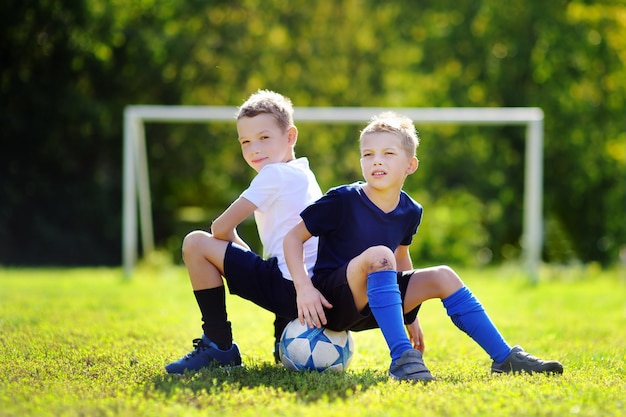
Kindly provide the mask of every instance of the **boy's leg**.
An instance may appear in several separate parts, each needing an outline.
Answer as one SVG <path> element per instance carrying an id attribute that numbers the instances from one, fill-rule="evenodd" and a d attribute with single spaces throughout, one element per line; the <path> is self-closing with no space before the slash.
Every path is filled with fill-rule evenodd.
<path id="1" fill-rule="evenodd" d="M 273 354 L 275 363 L 280 363 L 279 349 L 279 345 L 282 334 L 284 330 L 287 325 L 292 320 L 281 316 L 277 315 L 276 314 L 274 322 L 274 347 Z"/>
<path id="2" fill-rule="evenodd" d="M 202 317 L 204 334 L 222 350 L 228 350 L 232 345 L 232 336 L 231 325 L 227 318 L 225 299 L 225 289 L 222 277 L 223 273 L 226 248 L 229 242 L 217 239 L 208 233 L 201 231 L 195 231 L 186 236 L 183 242 L 183 258 Z"/>
<path id="3" fill-rule="evenodd" d="M 405 351 L 410 350 L 412 346 L 404 328 L 404 317 L 402 311 L 402 301 L 400 295 L 400 291 L 397 282 L 397 274 L 395 270 L 382 270 L 369 273 L 367 277 L 367 294 L 370 308 L 381 330 L 390 350 L 392 362 L 395 363 Z"/>
<path id="4" fill-rule="evenodd" d="M 222 286 L 214 288 L 193 291 L 202 317 L 202 325 L 203 333 L 221 349 L 226 350 L 232 346 L 232 333 L 231 324 L 227 318 L 225 295 L 225 288 L 222 284 Z"/>
<path id="5" fill-rule="evenodd" d="M 405 297 L 405 309 L 429 299 L 437 298 L 441 299 L 444 306 L 453 323 L 478 343 L 490 356 L 493 360 L 502 361 L 509 355 L 511 348 L 502 337 L 478 300 L 464 284 L 453 270 L 444 266 L 415 270 L 410 280 Z"/>
<path id="6" fill-rule="evenodd" d="M 392 251 L 382 245 L 368 249 L 349 263 L 347 270 L 347 278 L 356 306 L 359 311 L 363 310 L 368 303 L 388 345 L 392 361 L 389 372 L 391 376 L 397 379 L 432 381 L 432 376 L 425 366 L 420 352 L 413 349 L 404 327 L 404 318 L 402 306 L 402 302 L 395 269 L 395 258 Z"/>
<path id="7" fill-rule="evenodd" d="M 183 256 L 188 272 L 195 297 L 202 315 L 203 325 L 203 337 L 193 340 L 194 350 L 180 359 L 167 365 L 166 370 L 170 373 L 182 373 L 186 370 L 197 370 L 203 367 L 214 365 L 220 366 L 241 364 L 241 358 L 237 345 L 232 344 L 232 336 L 231 325 L 227 318 L 225 299 L 225 287 L 222 279 L 223 263 L 225 253 L 228 243 L 214 238 L 208 233 L 200 231 L 195 231 L 186 236 L 183 245 Z"/>
<path id="8" fill-rule="evenodd" d="M 232 357 L 228 364 L 234 361 L 241 365 L 241 359 L 237 345 L 232 342 L 232 331 L 226 315 L 224 282 L 222 276 L 226 279 L 230 293 L 251 301 L 263 308 L 285 318 L 297 317 L 296 296 L 292 281 L 284 279 L 275 258 L 265 260 L 253 252 L 233 243 L 216 239 L 206 232 L 193 232 L 185 238 L 183 246 L 184 259 L 203 318 L 203 337 L 194 341 L 195 350 L 186 356 L 166 367 L 170 373 L 181 373 L 180 369 L 197 369 L 202 366 L 202 358 L 210 357 L 217 358 L 220 364 L 224 364 L 224 351 L 227 359 Z M 217 339 L 222 344 L 223 351 L 217 344 Z"/>
<path id="9" fill-rule="evenodd" d="M 492 367 L 493 372 L 525 371 L 530 373 L 537 372 L 562 372 L 562 365 L 555 361 L 544 361 L 527 354 L 518 346 L 512 349 L 505 340 L 489 317 L 480 302 L 452 269 L 442 266 L 415 271 L 412 276 L 405 297 L 405 310 L 421 303 L 427 299 L 440 298 L 452 321 L 458 328 L 467 334 L 483 348 L 490 356 L 494 363 Z"/>
<path id="10" fill-rule="evenodd" d="M 280 362 L 278 355 L 278 343 L 284 329 L 289 322 L 297 317 L 296 292 L 292 281 L 284 278 L 280 269 L 276 258 L 264 259 L 253 252 L 234 244 L 227 246 L 224 264 L 224 274 L 230 293 L 242 297 L 275 314 L 274 327 L 274 333 L 273 356 L 277 364 Z"/>

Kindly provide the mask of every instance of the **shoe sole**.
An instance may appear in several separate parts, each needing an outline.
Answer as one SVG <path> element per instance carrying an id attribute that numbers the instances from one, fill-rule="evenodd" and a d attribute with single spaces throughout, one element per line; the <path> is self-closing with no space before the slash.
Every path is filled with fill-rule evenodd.
<path id="1" fill-rule="evenodd" d="M 182 372 L 168 372 L 166 369 L 166 373 L 169 375 L 181 376 L 187 373 L 197 373 L 201 371 L 206 369 L 215 370 L 223 370 L 229 372 L 234 369 L 245 368 L 245 365 L 241 364 L 240 365 L 236 365 L 212 366 L 204 366 L 199 369 L 195 370 L 190 369 L 186 369 Z"/>
<path id="2" fill-rule="evenodd" d="M 402 378 L 398 378 L 390 373 L 389 372 L 389 377 L 393 380 L 399 382 L 423 383 L 425 384 L 436 380 L 437 379 L 433 377 L 415 378 L 408 377 Z"/>
<path id="3" fill-rule="evenodd" d="M 536 374 L 557 375 L 563 374 L 563 367 L 556 367 L 553 369 L 541 370 L 537 371 L 529 370 L 516 370 L 506 371 L 494 369 L 490 370 L 492 374 L 527 374 L 532 375 Z"/>

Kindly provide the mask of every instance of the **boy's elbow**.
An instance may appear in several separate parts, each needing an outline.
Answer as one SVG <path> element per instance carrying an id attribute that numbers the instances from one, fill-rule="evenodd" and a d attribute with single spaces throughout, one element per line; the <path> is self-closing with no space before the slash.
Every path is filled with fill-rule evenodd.
<path id="1" fill-rule="evenodd" d="M 211 233 L 215 238 L 222 239 L 227 239 L 229 235 L 229 230 L 222 225 L 219 221 L 214 221 L 211 225 Z"/>

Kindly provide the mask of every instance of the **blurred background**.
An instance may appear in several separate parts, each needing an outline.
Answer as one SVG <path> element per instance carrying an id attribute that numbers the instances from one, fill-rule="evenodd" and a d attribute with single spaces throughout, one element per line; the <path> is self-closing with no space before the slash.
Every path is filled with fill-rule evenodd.
<path id="1" fill-rule="evenodd" d="M 545 113 L 544 164 L 544 261 L 557 264 L 616 265 L 626 248 L 626 1 L 462 0 L 385 1 L 351 0 L 301 2 L 277 0 L 181 1 L 129 0 L 4 0 L 0 6 L 0 266 L 76 266 L 121 264 L 122 202 L 122 136 L 124 107 L 139 104 L 238 106 L 257 89 L 272 89 L 292 98 L 299 132 L 297 156 L 307 156 L 323 189 L 361 179 L 357 140 L 362 124 L 330 125 L 298 122 L 297 107 L 328 106 L 411 107 L 541 107 Z M 420 125 L 419 171 L 408 178 L 404 188 L 425 207 L 425 218 L 411 250 L 416 267 L 442 262 L 470 267 L 518 261 L 522 234 L 525 131 L 522 127 L 433 125 Z M 180 244 L 187 231 L 205 227 L 241 193 L 254 174 L 241 157 L 233 123 L 146 124 L 146 131 L 156 246 L 173 262 L 180 263 Z M 248 221 L 239 232 L 259 250 L 254 221 Z"/>

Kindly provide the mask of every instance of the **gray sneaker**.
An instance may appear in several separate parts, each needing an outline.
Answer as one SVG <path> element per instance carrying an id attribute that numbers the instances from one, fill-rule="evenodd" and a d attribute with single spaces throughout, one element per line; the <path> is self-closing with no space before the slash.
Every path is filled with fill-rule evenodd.
<path id="1" fill-rule="evenodd" d="M 500 363 L 493 362 L 491 369 L 491 373 L 520 373 L 525 372 L 529 374 L 537 373 L 558 374 L 563 374 L 563 368 L 562 364 L 555 360 L 545 361 L 533 356 L 525 351 L 519 346 L 514 346 L 506 360 Z"/>
<path id="2" fill-rule="evenodd" d="M 401 381 L 413 381 L 428 382 L 435 379 L 425 365 L 422 356 L 421 352 L 415 349 L 411 349 L 404 352 L 394 365 L 393 363 L 389 369 L 389 376 L 394 379 Z"/>

